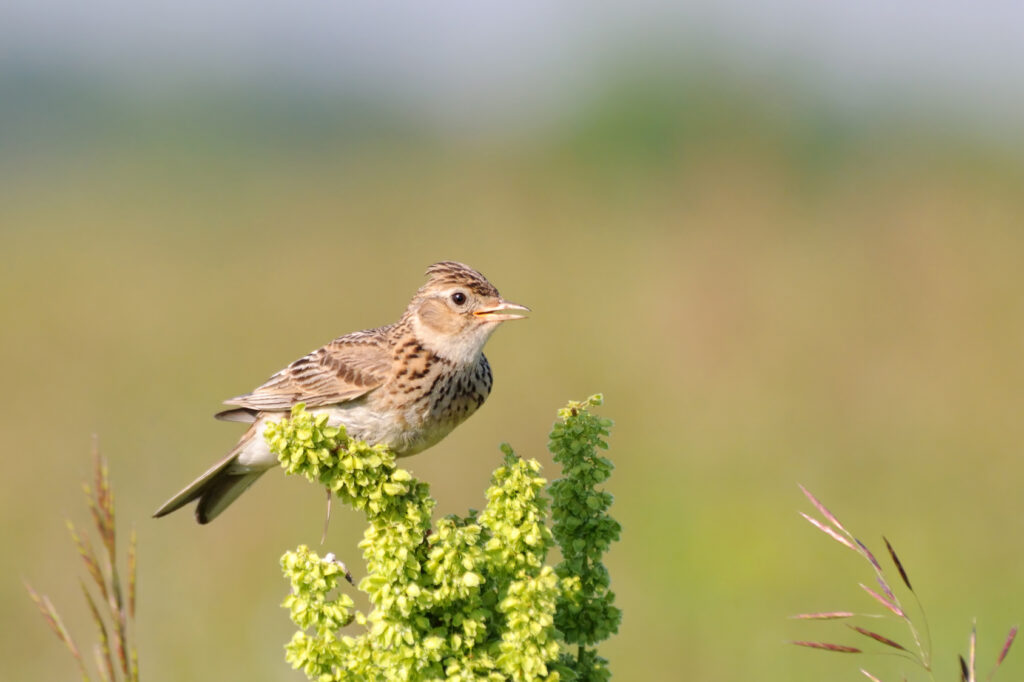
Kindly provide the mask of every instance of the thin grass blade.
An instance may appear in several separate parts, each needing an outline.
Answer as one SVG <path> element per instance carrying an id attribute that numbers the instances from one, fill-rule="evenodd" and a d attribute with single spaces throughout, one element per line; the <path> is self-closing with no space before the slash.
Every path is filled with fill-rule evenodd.
<path id="1" fill-rule="evenodd" d="M 100 644 L 96 643 L 93 648 L 94 663 L 98 671 L 100 678 L 100 682 L 116 682 L 108 676 L 105 667 L 103 654 Z"/>
<path id="2" fill-rule="evenodd" d="M 799 512 L 807 521 L 820 530 L 828 535 L 841 544 L 855 551 L 859 551 L 852 542 L 835 530 L 813 517 L 803 512 Z"/>
<path id="3" fill-rule="evenodd" d="M 65 645 L 77 663 L 83 682 L 91 682 L 83 659 L 74 641 L 55 608 L 46 596 L 40 596 L 26 581 L 25 585 L 30 597 L 36 604 L 48 625 L 55 634 Z"/>
<path id="4" fill-rule="evenodd" d="M 137 533 L 134 525 L 131 531 L 128 556 L 127 560 L 129 576 L 128 597 L 128 616 L 129 620 L 134 619 L 135 615 L 136 594 L 137 586 Z"/>
<path id="5" fill-rule="evenodd" d="M 846 529 L 832 513 L 811 493 L 803 486 L 798 484 L 799 488 L 815 508 L 837 529 L 845 534 L 850 535 Z"/>
<path id="6" fill-rule="evenodd" d="M 98 667 L 101 677 L 106 680 L 114 677 L 114 667 L 110 647 L 110 642 L 107 627 L 91 594 L 84 583 L 80 581 L 81 588 L 98 632 L 98 650 L 103 654 L 102 659 L 103 665 Z"/>
<path id="7" fill-rule="evenodd" d="M 836 611 L 834 612 L 827 612 L 811 613 L 797 614 L 789 617 L 792 619 L 811 620 L 826 620 L 850 618 L 856 616 L 857 614 L 853 612 Z"/>
<path id="8" fill-rule="evenodd" d="M 93 448 L 94 466 L 95 470 L 94 497 L 90 502 L 90 506 L 95 505 L 95 512 L 94 516 L 97 528 L 106 547 L 108 556 L 112 559 L 116 556 L 116 542 L 114 530 L 114 503 L 113 492 L 110 484 L 108 467 L 104 458 L 99 454 L 98 439 L 94 437 Z"/>
<path id="9" fill-rule="evenodd" d="M 111 614 L 114 621 L 114 635 L 115 649 L 120 667 L 123 673 L 128 676 L 130 672 L 125 614 L 124 610 L 112 610 Z"/>
<path id="10" fill-rule="evenodd" d="M 877 574 L 880 576 L 882 575 L 882 569 L 879 562 L 865 544 L 858 539 L 854 538 L 856 544 L 859 552 L 863 554 L 867 560 L 871 563 Z"/>
<path id="11" fill-rule="evenodd" d="M 876 581 L 883 592 L 890 601 L 898 605 L 898 600 L 893 591 L 886 580 L 885 580 L 883 575 L 879 573 L 876 576 Z"/>
<path id="12" fill-rule="evenodd" d="M 883 536 L 883 539 L 892 561 L 897 569 L 900 576 L 903 582 L 912 593 L 913 589 L 907 573 L 903 565 L 891 544 L 887 538 Z"/>
<path id="13" fill-rule="evenodd" d="M 130 682 L 139 682 L 139 677 L 138 654 L 136 647 L 132 645 L 130 654 L 131 658 L 131 672 L 129 678 Z"/>
<path id="14" fill-rule="evenodd" d="M 810 641 L 791 641 L 790 643 L 797 646 L 837 652 L 844 653 L 862 653 L 862 650 L 855 647 L 831 643 Z"/>
<path id="15" fill-rule="evenodd" d="M 106 582 L 103 572 L 92 546 L 87 537 L 80 535 L 72 522 L 69 519 L 66 524 L 68 530 L 83 562 L 90 576 L 100 591 L 104 599 L 108 598 Z"/>
<path id="16" fill-rule="evenodd" d="M 1013 626 L 1010 630 L 1008 634 L 995 664 L 986 679 L 990 680 L 993 678 L 1008 654 L 1017 634 L 1018 630 L 1018 626 Z"/>
<path id="17" fill-rule="evenodd" d="M 895 615 L 901 618 L 905 617 L 904 612 L 896 605 L 862 583 L 859 583 L 860 587 L 883 606 Z"/>
<path id="18" fill-rule="evenodd" d="M 977 633 L 976 622 L 973 622 L 969 640 L 969 660 L 970 678 L 971 682 L 976 681 L 976 657 Z"/>
<path id="19" fill-rule="evenodd" d="M 905 647 L 894 641 L 877 633 L 858 626 L 849 625 L 849 627 L 860 634 L 861 634 L 887 646 L 900 650 L 909 652 Z"/>
<path id="20" fill-rule="evenodd" d="M 1013 643 L 1018 632 L 1018 626 L 1013 626 L 1010 630 L 997 660 L 997 666 L 1001 664 L 1005 659 Z"/>
<path id="21" fill-rule="evenodd" d="M 128 596 L 128 609 L 127 620 L 129 624 L 134 623 L 137 588 L 137 532 L 133 525 L 130 537 L 128 560 L 129 581 Z M 130 672 L 129 681 L 138 682 L 139 675 L 138 670 L 138 652 L 133 643 L 130 647 L 129 655 L 130 659 Z"/>

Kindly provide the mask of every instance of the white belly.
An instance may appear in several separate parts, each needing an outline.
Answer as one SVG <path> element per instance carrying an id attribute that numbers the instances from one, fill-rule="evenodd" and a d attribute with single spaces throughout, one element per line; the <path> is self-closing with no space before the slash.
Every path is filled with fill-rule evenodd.
<path id="1" fill-rule="evenodd" d="M 439 442 L 459 423 L 426 419 L 419 411 L 410 411 L 406 414 L 382 413 L 369 407 L 361 400 L 341 404 L 312 408 L 308 410 L 312 415 L 327 414 L 329 426 L 344 426 L 349 436 L 373 444 L 385 444 L 401 457 L 417 454 Z M 286 412 L 261 413 L 255 428 L 256 432 L 242 448 L 232 469 L 239 472 L 267 469 L 278 464 L 277 456 L 271 452 L 264 436 L 266 424 L 288 417 Z"/>

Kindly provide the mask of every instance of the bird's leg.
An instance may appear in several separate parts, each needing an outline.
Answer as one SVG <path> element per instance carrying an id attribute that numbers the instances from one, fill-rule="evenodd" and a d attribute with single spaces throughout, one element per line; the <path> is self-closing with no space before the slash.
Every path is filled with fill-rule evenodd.
<path id="1" fill-rule="evenodd" d="M 330 521 L 332 501 L 331 489 L 326 486 L 326 514 L 322 533 L 321 542 L 320 541 L 321 546 L 325 543 Z"/>

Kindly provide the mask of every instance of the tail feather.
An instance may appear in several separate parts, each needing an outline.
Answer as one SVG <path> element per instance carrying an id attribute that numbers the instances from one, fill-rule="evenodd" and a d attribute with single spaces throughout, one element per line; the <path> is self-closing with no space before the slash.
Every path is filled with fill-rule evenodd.
<path id="1" fill-rule="evenodd" d="M 271 453 L 262 437 L 263 420 L 256 419 L 236 445 L 228 454 L 159 508 L 153 515 L 158 518 L 167 515 L 192 502 L 198 500 L 196 516 L 199 523 L 204 524 L 213 520 L 267 470 L 277 465 L 277 457 Z"/>
<path id="2" fill-rule="evenodd" d="M 238 456 L 237 448 L 215 464 L 190 484 L 166 502 L 153 514 L 154 518 L 160 518 L 177 510 L 202 496 L 208 487 L 213 483 L 217 476 L 230 467 Z"/>
<path id="3" fill-rule="evenodd" d="M 199 523 L 204 524 L 210 522 L 225 509 L 270 467 L 239 465 L 238 460 L 249 440 L 244 437 L 240 444 L 190 484 L 166 502 L 153 514 L 154 518 L 163 517 L 198 499 L 199 503 L 196 510 L 196 516 Z"/>
<path id="4" fill-rule="evenodd" d="M 196 519 L 201 524 L 206 524 L 213 520 L 262 475 L 267 469 L 260 469 L 239 474 L 227 469 L 217 472 L 204 486 L 199 496 L 199 502 L 196 509 Z"/>
<path id="5" fill-rule="evenodd" d="M 219 420 L 247 423 L 254 423 L 258 417 L 258 411 L 248 408 L 233 408 L 216 413 L 214 417 Z"/>

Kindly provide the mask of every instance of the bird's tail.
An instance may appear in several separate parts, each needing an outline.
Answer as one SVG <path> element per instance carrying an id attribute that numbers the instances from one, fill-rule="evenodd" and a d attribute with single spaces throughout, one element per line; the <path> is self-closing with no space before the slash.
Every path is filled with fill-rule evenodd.
<path id="1" fill-rule="evenodd" d="M 201 524 L 209 523 L 221 513 L 265 472 L 269 467 L 240 465 L 238 459 L 249 439 L 244 437 L 239 445 L 194 481 L 166 502 L 153 515 L 158 519 L 198 499 L 196 514 L 197 521 Z"/>
<path id="2" fill-rule="evenodd" d="M 233 473 L 229 471 L 222 471 L 207 482 L 200 494 L 199 501 L 196 511 L 197 521 L 201 524 L 206 524 L 214 519 L 257 480 L 267 469 L 260 469 L 243 473 Z"/>

